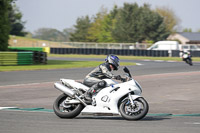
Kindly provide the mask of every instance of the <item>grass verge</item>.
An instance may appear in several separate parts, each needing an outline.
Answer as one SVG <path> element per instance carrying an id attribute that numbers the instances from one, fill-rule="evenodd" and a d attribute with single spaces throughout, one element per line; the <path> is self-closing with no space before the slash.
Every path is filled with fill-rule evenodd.
<path id="1" fill-rule="evenodd" d="M 80 68 L 91 67 L 95 67 L 104 62 L 98 61 L 66 61 L 52 60 L 48 60 L 47 64 L 29 65 L 12 66 L 0 66 L 0 71 L 14 71 L 31 70 L 43 70 L 48 69 L 46 70 L 51 69 L 59 69 L 76 68 Z M 136 63 L 124 62 L 123 63 L 122 61 L 121 66 L 136 65 Z"/>

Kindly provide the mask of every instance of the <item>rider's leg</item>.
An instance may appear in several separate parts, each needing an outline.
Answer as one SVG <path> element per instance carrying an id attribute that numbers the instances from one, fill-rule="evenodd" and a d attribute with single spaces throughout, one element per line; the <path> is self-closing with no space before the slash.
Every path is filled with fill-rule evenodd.
<path id="1" fill-rule="evenodd" d="M 92 95 L 97 91 L 98 91 L 106 86 L 106 82 L 103 80 L 93 85 L 85 94 L 85 99 L 91 101 L 92 99 Z"/>
<path id="2" fill-rule="evenodd" d="M 92 100 L 92 96 L 95 91 L 96 90 L 94 89 L 98 87 L 98 83 L 94 84 L 85 94 L 85 98 L 86 100 L 91 101 Z"/>

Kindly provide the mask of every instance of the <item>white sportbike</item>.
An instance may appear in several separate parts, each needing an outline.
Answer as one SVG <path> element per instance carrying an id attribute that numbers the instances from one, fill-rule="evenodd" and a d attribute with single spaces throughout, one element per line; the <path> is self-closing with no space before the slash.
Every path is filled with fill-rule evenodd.
<path id="1" fill-rule="evenodd" d="M 92 96 L 92 103 L 88 104 L 87 103 L 84 99 L 84 93 L 89 89 L 91 89 L 89 87 L 77 81 L 69 79 L 60 79 L 62 83 L 56 83 L 54 84 L 55 88 L 63 92 L 55 101 L 53 107 L 55 114 L 61 118 L 73 118 L 77 116 L 82 112 L 83 113 L 90 114 L 117 115 L 115 114 L 120 115 L 124 118 L 128 120 L 137 120 L 141 119 L 147 115 L 149 108 L 149 106 L 146 100 L 141 96 L 142 90 L 142 89 L 138 82 L 132 78 L 130 73 L 127 67 L 124 67 L 124 71 L 126 74 L 124 79 L 123 77 L 123 82 L 119 83 L 114 80 L 110 79 L 103 79 L 107 82 L 107 87 L 104 88 L 99 91 Z"/>

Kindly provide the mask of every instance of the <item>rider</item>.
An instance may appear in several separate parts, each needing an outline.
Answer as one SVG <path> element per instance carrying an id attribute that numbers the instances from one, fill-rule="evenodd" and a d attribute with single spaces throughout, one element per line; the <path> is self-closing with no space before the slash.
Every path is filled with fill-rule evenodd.
<path id="1" fill-rule="evenodd" d="M 179 52 L 180 58 L 183 58 L 181 59 L 187 63 L 192 66 L 193 65 L 192 62 L 192 58 L 190 57 L 192 57 L 189 51 L 186 50 L 182 51 L 184 50 L 180 50 L 180 54 Z"/>
<path id="2" fill-rule="evenodd" d="M 105 63 L 101 64 L 89 73 L 85 78 L 83 83 L 88 86 L 91 87 L 85 94 L 85 99 L 90 102 L 92 101 L 92 95 L 97 91 L 98 91 L 103 88 L 106 87 L 106 83 L 103 79 L 107 78 L 111 79 L 111 78 L 119 80 L 121 80 L 121 76 L 120 75 L 116 76 L 113 76 L 115 75 L 110 72 L 113 70 L 118 70 L 119 66 L 119 59 L 116 55 L 110 54 L 110 56 L 109 54 L 105 60 Z"/>
<path id="3" fill-rule="evenodd" d="M 184 62 L 186 59 L 187 57 L 188 59 L 189 55 L 191 56 L 189 51 L 185 50 L 183 50 L 181 49 L 179 53 L 180 58 L 182 58 Z"/>

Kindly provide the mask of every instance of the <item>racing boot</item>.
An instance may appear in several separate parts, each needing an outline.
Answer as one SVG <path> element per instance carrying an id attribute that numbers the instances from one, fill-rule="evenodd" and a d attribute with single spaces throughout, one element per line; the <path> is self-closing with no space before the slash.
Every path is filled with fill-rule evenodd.
<path id="1" fill-rule="evenodd" d="M 92 96 L 97 88 L 98 88 L 98 84 L 93 85 L 86 93 L 85 92 L 84 98 L 86 101 L 84 102 L 88 103 L 92 103 Z"/>

